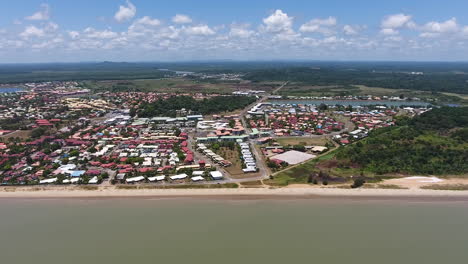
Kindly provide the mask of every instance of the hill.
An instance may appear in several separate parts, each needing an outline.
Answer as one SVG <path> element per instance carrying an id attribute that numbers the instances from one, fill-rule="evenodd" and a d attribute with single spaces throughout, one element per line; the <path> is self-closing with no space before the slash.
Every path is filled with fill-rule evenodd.
<path id="1" fill-rule="evenodd" d="M 463 174 L 468 173 L 468 107 L 458 108 L 443 107 L 425 113 L 413 119 L 403 119 L 398 121 L 397 126 L 374 131 L 365 139 L 355 144 L 340 149 L 335 157 L 342 164 L 353 164 L 358 166 L 364 171 L 380 174 L 393 173 L 426 174 Z"/>

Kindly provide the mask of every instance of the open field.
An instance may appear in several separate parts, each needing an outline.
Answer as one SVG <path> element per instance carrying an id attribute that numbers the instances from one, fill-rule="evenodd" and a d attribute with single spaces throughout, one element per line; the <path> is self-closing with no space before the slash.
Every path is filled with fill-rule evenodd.
<path id="1" fill-rule="evenodd" d="M 359 92 L 358 95 L 367 95 L 372 94 L 370 95 L 380 96 L 391 95 L 400 93 L 404 92 L 401 90 L 388 88 L 376 87 L 370 87 L 362 85 L 355 85 L 355 87 L 359 88 Z"/>
<path id="2" fill-rule="evenodd" d="M 278 138 L 275 138 L 276 141 L 283 146 L 291 145 L 295 145 L 314 146 L 324 146 L 328 141 L 326 137 L 282 137 Z"/>
<path id="3" fill-rule="evenodd" d="M 464 100 L 468 100 L 468 95 L 464 94 L 448 93 L 441 93 L 448 96 L 451 96 L 458 97 Z"/>
<path id="4" fill-rule="evenodd" d="M 290 184 L 303 184 L 307 183 L 308 178 L 311 173 L 318 172 L 321 170 L 317 167 L 317 163 L 330 160 L 334 158 L 336 153 L 336 150 L 326 153 L 316 158 L 297 165 L 291 167 L 277 173 L 272 177 L 274 178 L 264 181 L 266 184 L 274 186 L 286 186 Z M 330 171 L 330 176 L 337 176 L 335 172 Z M 331 180 L 329 184 L 334 184 Z"/>
<path id="5" fill-rule="evenodd" d="M 275 88 L 279 84 L 269 83 L 263 83 L 253 84 L 246 82 L 217 82 L 215 83 L 198 81 L 179 78 L 170 78 L 168 79 L 148 79 L 134 80 L 116 81 L 118 80 L 110 81 L 87 81 L 82 83 L 84 87 L 100 92 L 104 91 L 121 92 L 131 91 L 152 92 L 181 93 L 219 93 L 224 94 L 231 93 L 238 90 L 259 90 L 270 91 Z"/>
<path id="6" fill-rule="evenodd" d="M 23 140 L 30 138 L 31 132 L 31 130 L 18 130 L 11 133 L 1 136 L 0 137 L 0 138 L 7 139 L 12 137 L 17 138 L 17 137 Z"/>
<path id="7" fill-rule="evenodd" d="M 316 86 L 299 83 L 290 83 L 281 90 L 278 94 L 285 96 L 329 96 L 344 95 L 348 95 L 356 93 L 359 89 L 352 86 L 340 86 L 336 85 L 324 86 Z"/>
<path id="8" fill-rule="evenodd" d="M 258 173 L 252 174 L 246 174 L 241 170 L 243 169 L 242 164 L 243 164 L 240 158 L 239 153 L 237 149 L 231 150 L 230 149 L 226 147 L 222 147 L 217 153 L 227 160 L 231 162 L 233 166 L 231 166 L 224 168 L 230 175 L 231 178 L 235 179 L 239 179 L 250 178 L 259 176 L 259 174 Z"/>
<path id="9" fill-rule="evenodd" d="M 314 86 L 305 84 L 297 83 L 292 83 L 283 88 L 280 93 L 281 95 L 296 96 L 335 96 L 356 95 L 354 96 L 363 95 L 386 96 L 392 95 L 392 96 L 401 94 L 408 91 L 396 89 L 376 87 L 370 87 L 362 85 L 353 85 L 341 86 L 337 85 L 321 86 Z"/>
<path id="10" fill-rule="evenodd" d="M 279 94 L 283 96 L 344 96 L 348 95 L 357 96 L 363 96 L 370 95 L 382 97 L 383 96 L 398 96 L 403 95 L 406 97 L 417 97 L 423 100 L 429 101 L 452 102 L 462 104 L 468 104 L 468 96 L 464 94 L 448 93 L 435 93 L 427 91 L 397 89 L 377 87 L 371 87 L 363 85 L 351 85 L 341 86 L 337 85 L 321 86 L 314 86 L 309 84 L 297 83 L 291 83 L 283 88 Z"/>

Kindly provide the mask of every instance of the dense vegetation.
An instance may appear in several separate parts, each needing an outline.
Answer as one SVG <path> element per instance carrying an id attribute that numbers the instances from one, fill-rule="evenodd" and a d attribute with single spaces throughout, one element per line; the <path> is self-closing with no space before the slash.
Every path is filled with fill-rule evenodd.
<path id="1" fill-rule="evenodd" d="M 174 75 L 174 72 L 158 70 L 157 65 L 147 64 L 117 63 L 104 62 L 102 63 L 85 63 L 63 64 L 26 64 L 0 65 L 0 83 L 15 83 L 34 82 L 57 81 L 70 81 L 93 80 L 117 80 L 140 79 L 157 79 Z"/>
<path id="2" fill-rule="evenodd" d="M 363 170 L 379 174 L 392 173 L 433 174 L 461 174 L 468 173 L 468 107 L 458 108 L 445 107 L 427 112 L 411 120 L 403 119 L 398 122 L 398 126 L 376 130 L 366 139 L 344 148 L 337 153 L 337 158 L 342 161 L 348 161 L 362 166 Z"/>
<path id="3" fill-rule="evenodd" d="M 365 85 L 371 87 L 376 87 L 443 92 L 468 93 L 468 63 L 418 62 L 329 62 L 311 61 L 307 62 L 291 61 L 251 62 L 213 61 L 215 62 L 141 63 L 107 62 L 95 63 L 61 63 L 39 64 L 0 64 L 0 83 L 15 83 L 41 81 L 90 80 L 120 80 L 157 79 L 174 75 L 176 71 L 188 71 L 202 73 L 236 73 L 245 74 L 245 78 L 254 81 L 283 81 L 300 82 L 313 85 L 337 85 L 349 87 L 349 85 Z M 424 72 L 424 75 L 411 75 L 410 72 Z M 162 69 L 169 69 L 172 71 L 160 70 Z"/>
<path id="4" fill-rule="evenodd" d="M 246 107 L 256 101 L 256 97 L 238 96 L 220 96 L 202 100 L 196 100 L 189 96 L 175 96 L 165 100 L 159 100 L 153 103 L 148 103 L 141 105 L 137 111 L 139 116 L 144 117 L 164 116 L 175 117 L 176 115 L 176 111 L 183 109 L 190 110 L 194 113 L 201 114 L 209 114 L 225 112 L 229 112 Z"/>
<path id="5" fill-rule="evenodd" d="M 297 82 L 319 86 L 336 85 L 346 86 L 349 85 L 363 85 L 371 87 L 379 87 L 396 89 L 417 90 L 439 92 L 448 92 L 464 94 L 468 94 L 468 76 L 465 74 L 458 74 L 451 72 L 426 73 L 422 75 L 410 74 L 409 72 L 397 71 L 379 71 L 363 69 L 346 69 L 324 68 L 299 67 L 289 68 L 266 69 L 251 71 L 244 78 L 255 82 L 270 81 L 286 81 Z"/>

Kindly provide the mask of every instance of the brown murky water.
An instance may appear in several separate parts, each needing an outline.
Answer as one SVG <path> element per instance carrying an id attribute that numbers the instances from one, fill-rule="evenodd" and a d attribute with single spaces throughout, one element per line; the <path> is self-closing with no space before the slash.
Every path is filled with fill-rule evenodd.
<path id="1" fill-rule="evenodd" d="M 268 200 L 264 201 L 135 199 L 131 200 L 115 199 L 111 200 L 0 200 L 0 263 L 10 264 L 27 263 L 45 264 L 60 263 L 207 263 L 427 263 L 465 263 L 468 258 L 468 206 L 464 203 L 393 202 L 333 201 L 322 200 L 318 201 L 298 200 L 284 201 Z"/>

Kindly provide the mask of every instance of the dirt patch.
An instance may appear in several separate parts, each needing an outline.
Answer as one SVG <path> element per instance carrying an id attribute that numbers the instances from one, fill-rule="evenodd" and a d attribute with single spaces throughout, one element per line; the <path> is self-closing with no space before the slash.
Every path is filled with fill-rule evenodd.
<path id="1" fill-rule="evenodd" d="M 292 145 L 316 146 L 324 146 L 327 142 L 328 141 L 326 137 L 283 137 L 281 138 L 276 138 L 275 140 L 280 144 L 283 146 Z"/>

